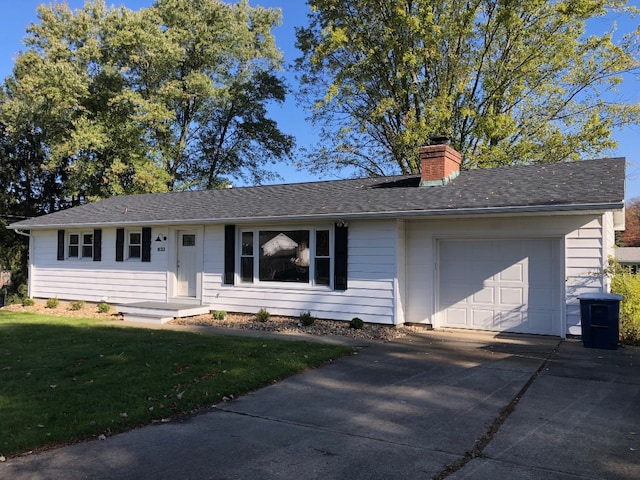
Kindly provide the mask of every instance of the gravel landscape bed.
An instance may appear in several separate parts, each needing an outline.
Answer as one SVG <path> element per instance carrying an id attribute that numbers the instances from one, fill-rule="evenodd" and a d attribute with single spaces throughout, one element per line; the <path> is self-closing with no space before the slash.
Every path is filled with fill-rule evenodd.
<path id="1" fill-rule="evenodd" d="M 270 316 L 269 320 L 265 322 L 259 322 L 253 314 L 247 314 L 229 313 L 224 320 L 214 319 L 212 314 L 201 315 L 174 320 L 169 323 L 180 325 L 194 325 L 276 332 L 296 333 L 314 335 L 338 335 L 361 339 L 387 341 L 404 336 L 416 327 L 383 325 L 379 324 L 365 323 L 362 329 L 355 329 L 349 328 L 349 322 L 319 319 L 309 326 L 302 325 L 297 317 Z M 10 305 L 1 308 L 8 311 L 37 313 L 41 314 L 79 318 L 98 318 L 108 320 L 121 320 L 122 316 L 117 314 L 113 308 L 107 313 L 98 313 L 96 304 L 86 303 L 78 310 L 71 310 L 71 302 L 60 301 L 56 308 L 47 308 L 44 301 L 37 300 L 34 306 Z"/>
<path id="2" fill-rule="evenodd" d="M 182 325 L 206 325 L 225 328 L 248 329 L 262 331 L 296 333 L 315 335 L 338 335 L 361 339 L 388 341 L 406 335 L 408 327 L 399 327 L 376 324 L 365 324 L 362 329 L 355 329 L 348 327 L 350 322 L 318 319 L 311 325 L 306 326 L 301 324 L 297 317 L 271 316 L 267 322 L 261 322 L 256 319 L 255 315 L 231 313 L 223 320 L 214 319 L 212 315 L 203 315 L 173 320 L 171 323 Z"/>

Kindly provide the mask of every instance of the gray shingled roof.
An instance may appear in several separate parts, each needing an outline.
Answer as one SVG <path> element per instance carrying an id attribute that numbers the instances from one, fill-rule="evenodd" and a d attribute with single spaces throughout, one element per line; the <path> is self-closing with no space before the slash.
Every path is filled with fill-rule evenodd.
<path id="1" fill-rule="evenodd" d="M 640 264 L 640 247 L 618 247 L 615 251 L 615 255 L 618 262 L 623 263 L 636 263 Z"/>
<path id="2" fill-rule="evenodd" d="M 262 186 L 226 189 L 118 196 L 12 224 L 9 228 L 20 229 L 77 226 L 208 223 L 220 223 L 296 219 L 321 216 L 328 219 L 390 216 L 395 217 L 485 213 L 621 209 L 624 199 L 625 161 L 622 157 L 577 162 L 484 169 L 464 171 L 448 186 L 419 187 L 420 176 L 398 176 Z"/>

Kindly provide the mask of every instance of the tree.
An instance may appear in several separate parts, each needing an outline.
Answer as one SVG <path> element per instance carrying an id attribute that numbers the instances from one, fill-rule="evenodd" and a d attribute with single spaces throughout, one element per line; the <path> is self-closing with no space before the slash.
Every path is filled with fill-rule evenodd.
<path id="1" fill-rule="evenodd" d="M 279 22 L 280 12 L 259 7 L 251 8 L 245 0 L 233 5 L 211 0 L 159 0 L 146 12 L 142 12 L 135 22 L 137 28 L 132 31 L 128 22 L 116 26 L 113 37 L 117 47 L 112 53 L 121 70 L 129 69 L 124 76 L 128 87 L 146 107 L 149 139 L 169 176 L 168 188 L 215 187 L 227 183 L 229 177 L 238 177 L 259 183 L 276 175 L 261 167 L 269 162 L 288 158 L 293 148 L 293 138 L 282 133 L 267 115 L 266 105 L 271 102 L 284 102 L 286 88 L 275 72 L 281 67 L 282 56 L 276 47 L 271 31 Z"/>
<path id="2" fill-rule="evenodd" d="M 297 29 L 297 44 L 303 55 L 295 62 L 303 88 L 300 96 L 310 110 L 312 120 L 322 127 L 320 144 L 310 157 L 312 167 L 319 170 L 349 166 L 371 175 L 419 172 L 418 147 L 433 135 L 448 135 L 454 148 L 463 154 L 463 168 L 574 160 L 616 147 L 610 133 L 615 127 L 640 121 L 640 106 L 613 102 L 603 96 L 612 92 L 625 73 L 637 71 L 640 64 L 637 56 L 638 32 L 631 32 L 615 44 L 612 31 L 601 36 L 585 36 L 585 22 L 614 8 L 632 14 L 637 11 L 621 0 L 512 1 L 508 0 L 405 0 L 398 2 L 379 0 L 308 0 L 311 10 L 309 27 Z"/>
<path id="3" fill-rule="evenodd" d="M 627 247 L 640 247 L 640 196 L 629 201 L 625 209 L 625 230 L 620 233 L 617 245 Z"/>
<path id="4" fill-rule="evenodd" d="M 273 174 L 263 167 L 271 160 L 289 157 L 293 144 L 292 137 L 282 134 L 266 113 L 266 103 L 284 100 L 286 90 L 277 73 L 282 60 L 270 30 L 279 22 L 279 11 L 250 7 L 245 0 L 233 6 L 216 0 L 158 0 L 149 8 L 134 12 L 125 8 L 108 8 L 103 0 L 88 1 L 82 9 L 72 11 L 63 3 L 38 8 L 39 24 L 30 26 L 25 43 L 28 49 L 18 57 L 12 75 L 5 80 L 0 117 L 12 142 L 22 142 L 37 169 L 35 173 L 39 182 L 53 181 L 57 190 L 49 189 L 50 211 L 79 202 L 121 194 L 219 186 L 232 178 L 250 178 L 256 183 Z M 3 157 L 3 165 L 16 161 L 11 157 Z"/>

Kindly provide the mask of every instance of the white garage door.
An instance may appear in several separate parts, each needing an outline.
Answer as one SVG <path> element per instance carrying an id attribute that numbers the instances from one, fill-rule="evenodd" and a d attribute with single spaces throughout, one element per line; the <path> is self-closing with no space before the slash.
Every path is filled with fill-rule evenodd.
<path id="1" fill-rule="evenodd" d="M 484 240 L 443 240 L 439 242 L 439 325 L 449 327 L 542 334 L 560 335 L 560 271 L 559 241 L 551 239 Z"/>

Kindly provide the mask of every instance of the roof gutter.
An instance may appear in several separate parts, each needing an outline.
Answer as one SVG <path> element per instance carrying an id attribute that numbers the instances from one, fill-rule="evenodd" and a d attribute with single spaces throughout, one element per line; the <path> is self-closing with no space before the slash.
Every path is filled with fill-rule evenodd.
<path id="1" fill-rule="evenodd" d="M 612 203 L 551 205 L 539 205 L 504 207 L 489 207 L 473 208 L 426 210 L 389 211 L 385 212 L 376 211 L 344 213 L 336 212 L 321 214 L 314 214 L 283 216 L 236 217 L 216 218 L 197 218 L 178 220 L 163 220 L 90 223 L 29 224 L 28 229 L 47 229 L 68 227 L 85 228 L 96 228 L 110 226 L 141 225 L 182 225 L 205 224 L 256 223 L 292 221 L 355 219 L 388 218 L 406 218 L 425 217 L 493 215 L 508 216 L 518 214 L 540 214 L 556 212 L 563 214 L 569 214 L 573 212 L 584 214 L 620 210 L 624 209 L 624 201 Z M 16 224 L 12 224 L 5 227 L 17 231 L 22 228 Z"/>

